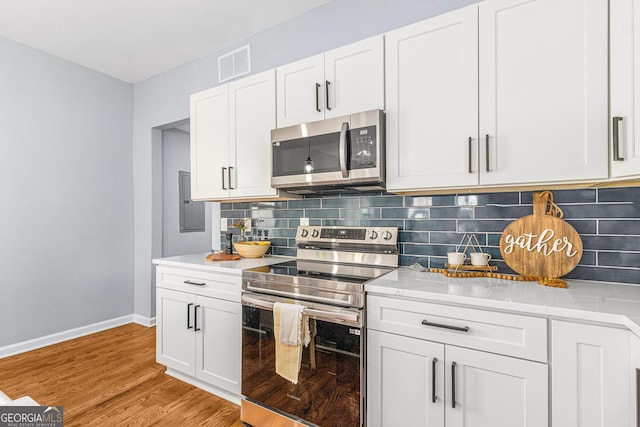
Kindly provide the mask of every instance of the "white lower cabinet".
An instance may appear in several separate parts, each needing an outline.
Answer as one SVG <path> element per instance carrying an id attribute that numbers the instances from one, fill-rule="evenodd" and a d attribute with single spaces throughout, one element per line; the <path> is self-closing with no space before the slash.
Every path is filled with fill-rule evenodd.
<path id="1" fill-rule="evenodd" d="M 626 330 L 554 320 L 551 324 L 552 403 L 552 426 L 571 427 L 617 427 L 632 426 L 633 411 L 635 394 L 633 390 L 635 383 L 630 367 L 630 333 Z"/>
<path id="2" fill-rule="evenodd" d="M 189 375 L 195 376 L 195 359 L 196 355 L 195 348 L 195 336 L 192 324 L 193 320 L 192 310 L 195 303 L 195 295 L 186 293 L 163 289 L 157 289 L 156 295 L 157 307 L 157 322 L 156 326 L 157 338 L 156 346 L 157 350 L 156 358 L 157 362 Z"/>
<path id="3" fill-rule="evenodd" d="M 235 286 L 240 289 L 239 277 L 232 276 L 226 281 L 222 281 L 215 275 L 201 272 L 197 273 L 188 272 L 184 273 L 177 269 L 158 268 L 158 288 L 156 293 L 157 319 L 156 360 L 174 371 L 184 374 L 209 386 L 213 386 L 212 391 L 219 390 L 233 396 L 239 396 L 241 389 L 241 305 L 230 290 Z"/>
<path id="4" fill-rule="evenodd" d="M 547 364 L 530 361 L 452 346 L 445 346 L 446 365 L 445 376 L 449 381 L 450 386 L 445 388 L 446 426 L 451 427 L 492 426 L 497 427 L 548 426 L 548 368 Z M 453 394 L 455 389 L 455 408 Z"/>
<path id="5" fill-rule="evenodd" d="M 241 376 L 241 355 L 238 350 L 241 349 L 241 304 L 211 298 L 196 296 L 196 304 L 200 306 L 198 326 L 201 330 L 196 333 L 201 335 L 196 337 L 195 344 L 196 366 L 196 377 L 213 385 L 223 388 L 236 394 L 240 394 Z"/>
<path id="6" fill-rule="evenodd" d="M 632 380 L 632 390 L 631 394 L 632 398 L 630 411 L 631 415 L 630 416 L 633 426 L 640 426 L 640 337 L 631 334 L 631 362 L 630 373 Z M 632 404 L 636 401 L 636 405 Z"/>
<path id="7" fill-rule="evenodd" d="M 445 413 L 444 356 L 444 345 L 427 341 L 377 331 L 368 330 L 368 343 L 367 353 L 368 361 L 367 419 L 369 427 L 385 426 L 389 427 L 400 426 L 443 426 Z"/>
<path id="8" fill-rule="evenodd" d="M 478 426 L 512 427 L 519 426 L 548 426 L 547 381 L 547 364 L 538 363 L 376 331 L 368 331 L 369 347 L 368 426 L 390 427 L 403 425 L 432 427 L 439 426 L 455 427 Z"/>
<path id="9" fill-rule="evenodd" d="M 491 316 L 510 316 L 503 314 L 449 306 L 449 316 L 431 312 L 439 309 L 447 311 L 445 306 L 372 296 L 367 298 L 369 327 L 368 334 L 367 425 L 371 427 L 392 427 L 404 425 L 436 427 L 440 426 L 455 427 L 490 426 L 495 427 L 548 426 L 548 365 L 544 363 L 462 347 L 466 340 L 470 347 L 482 348 L 490 340 L 494 340 L 498 349 L 507 329 L 514 337 L 546 337 L 546 321 L 534 318 L 532 323 L 522 322 L 524 316 L 514 315 L 512 322 L 506 317 L 502 332 L 493 327 Z M 423 333 L 416 334 L 411 323 L 417 323 Z M 521 349 L 513 348 L 507 351 L 522 353 Z M 427 337 L 431 330 L 436 342 Z M 398 303 L 405 305 L 401 313 Z"/>

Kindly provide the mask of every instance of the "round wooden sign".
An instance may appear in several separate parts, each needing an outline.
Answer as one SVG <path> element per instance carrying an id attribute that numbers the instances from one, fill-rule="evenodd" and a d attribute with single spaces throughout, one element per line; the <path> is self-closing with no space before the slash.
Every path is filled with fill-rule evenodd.
<path id="1" fill-rule="evenodd" d="M 500 241 L 500 251 L 503 258 L 509 267 L 521 275 L 551 278 L 558 278 L 564 276 L 574 269 L 581 259 L 583 250 L 582 241 L 576 230 L 568 223 L 562 220 L 562 211 L 552 202 L 552 196 L 550 192 L 534 193 L 533 214 L 519 219 L 508 225 L 503 232 Z"/>

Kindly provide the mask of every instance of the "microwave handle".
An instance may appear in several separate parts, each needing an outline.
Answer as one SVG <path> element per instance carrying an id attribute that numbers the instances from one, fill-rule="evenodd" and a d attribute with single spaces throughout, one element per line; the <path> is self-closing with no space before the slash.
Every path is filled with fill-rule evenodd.
<path id="1" fill-rule="evenodd" d="M 343 178 L 348 178 L 349 174 L 347 168 L 347 133 L 349 125 L 347 122 L 343 122 L 340 133 L 339 152 L 339 156 L 340 166 Z"/>

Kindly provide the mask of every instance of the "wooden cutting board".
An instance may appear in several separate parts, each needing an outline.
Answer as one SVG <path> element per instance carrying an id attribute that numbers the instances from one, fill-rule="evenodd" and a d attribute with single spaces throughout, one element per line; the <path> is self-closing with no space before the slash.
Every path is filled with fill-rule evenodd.
<path id="1" fill-rule="evenodd" d="M 551 192 L 533 193 L 533 215 L 523 217 L 513 222 L 507 226 L 502 234 L 500 242 L 500 252 L 507 265 L 521 275 L 549 278 L 559 278 L 573 270 L 581 259 L 583 248 L 582 241 L 576 230 L 568 223 L 563 220 L 563 212 L 558 206 L 554 204 Z"/>
<path id="2" fill-rule="evenodd" d="M 237 254 L 227 254 L 223 252 L 220 252 L 216 253 L 212 253 L 206 256 L 206 261 L 227 261 L 240 260 L 241 256 Z"/>

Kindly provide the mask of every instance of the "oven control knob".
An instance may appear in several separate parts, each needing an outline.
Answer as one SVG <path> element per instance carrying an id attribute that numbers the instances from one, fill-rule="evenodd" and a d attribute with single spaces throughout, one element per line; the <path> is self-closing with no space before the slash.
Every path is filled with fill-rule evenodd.
<path id="1" fill-rule="evenodd" d="M 382 237 L 384 240 L 390 240 L 392 237 L 392 233 L 388 231 L 384 231 L 386 232 L 383 232 Z"/>
<path id="2" fill-rule="evenodd" d="M 320 234 L 318 230 L 314 229 L 312 232 L 312 236 L 313 238 L 317 238 L 319 235 Z"/>
<path id="3" fill-rule="evenodd" d="M 309 233 L 307 229 L 302 229 L 300 235 L 301 233 L 301 237 L 305 238 L 307 237 Z"/>
<path id="4" fill-rule="evenodd" d="M 372 230 L 369 235 L 369 238 L 372 240 L 374 240 L 378 238 L 378 232 Z"/>

